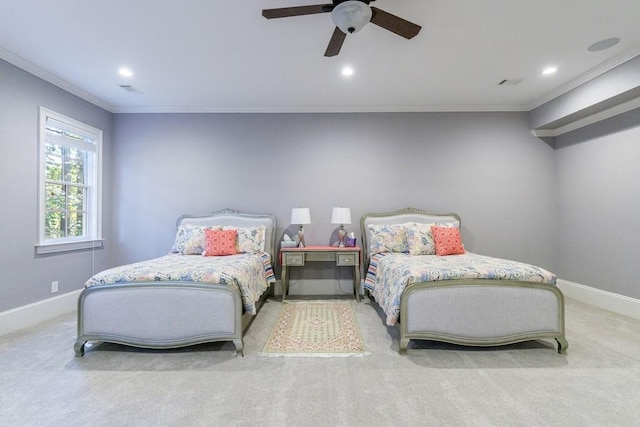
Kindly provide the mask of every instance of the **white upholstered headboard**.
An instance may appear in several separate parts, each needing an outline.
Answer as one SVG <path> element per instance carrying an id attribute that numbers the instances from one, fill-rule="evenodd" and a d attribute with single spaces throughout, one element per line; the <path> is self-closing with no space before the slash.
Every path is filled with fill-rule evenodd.
<path id="1" fill-rule="evenodd" d="M 404 209 L 396 211 L 383 213 L 371 213 L 363 215 L 360 221 L 360 225 L 362 236 L 362 247 L 364 260 L 368 263 L 369 257 L 370 245 L 368 231 L 368 225 L 372 224 L 376 225 L 385 224 L 403 224 L 408 222 L 425 223 L 448 223 L 446 224 L 457 223 L 459 228 L 461 224 L 461 218 L 456 213 L 449 213 L 443 214 L 433 213 L 414 208 L 409 207 Z"/>
<path id="2" fill-rule="evenodd" d="M 276 243 L 275 239 L 276 229 L 276 217 L 270 214 L 256 214 L 244 213 L 229 209 L 224 209 L 202 216 L 190 215 L 186 214 L 179 217 L 176 224 L 176 228 L 184 224 L 192 225 L 207 226 L 219 225 L 224 226 L 251 227 L 264 225 L 266 227 L 265 238 L 265 249 L 271 256 L 272 260 L 276 259 L 275 256 Z"/>

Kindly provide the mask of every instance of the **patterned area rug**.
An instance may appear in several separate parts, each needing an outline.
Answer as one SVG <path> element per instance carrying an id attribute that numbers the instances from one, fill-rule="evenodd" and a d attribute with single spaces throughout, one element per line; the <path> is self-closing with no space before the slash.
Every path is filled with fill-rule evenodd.
<path id="1" fill-rule="evenodd" d="M 266 356 L 328 357 L 339 357 L 362 356 L 368 355 L 355 316 L 354 309 L 350 301 L 328 301 L 317 302 L 313 301 L 295 302 L 285 301 L 263 350 L 259 355 Z"/>

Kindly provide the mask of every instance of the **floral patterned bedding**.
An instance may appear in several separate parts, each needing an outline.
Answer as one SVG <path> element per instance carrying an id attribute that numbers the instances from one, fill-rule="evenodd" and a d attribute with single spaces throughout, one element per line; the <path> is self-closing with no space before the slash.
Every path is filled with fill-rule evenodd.
<path id="1" fill-rule="evenodd" d="M 252 315 L 256 314 L 256 302 L 265 291 L 275 280 L 269 254 L 263 252 L 255 254 L 244 254 L 216 257 L 206 257 L 199 255 L 188 255 L 172 254 L 149 260 L 117 267 L 103 271 L 95 275 L 86 282 L 85 286 L 90 287 L 110 284 L 154 281 L 191 282 L 228 285 L 238 290 L 241 294 L 244 311 Z"/>
<path id="2" fill-rule="evenodd" d="M 449 256 L 423 255 L 414 256 L 402 253 L 380 253 L 372 256 L 364 287 L 371 291 L 376 301 L 387 315 L 386 320 L 387 325 L 392 326 L 398 322 L 400 311 L 400 301 L 402 293 L 406 287 L 414 283 L 448 280 L 465 279 L 491 279 L 514 280 L 544 283 L 555 285 L 556 281 L 555 275 L 539 267 L 514 261 L 490 257 L 467 252 L 466 254 Z"/>

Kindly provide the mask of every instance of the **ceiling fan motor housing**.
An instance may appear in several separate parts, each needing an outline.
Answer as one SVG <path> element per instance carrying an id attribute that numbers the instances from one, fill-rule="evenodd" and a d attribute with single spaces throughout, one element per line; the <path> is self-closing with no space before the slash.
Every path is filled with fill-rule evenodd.
<path id="1" fill-rule="evenodd" d="M 331 17 L 334 23 L 340 30 L 346 34 L 351 34 L 360 31 L 371 19 L 372 15 L 372 11 L 369 5 L 364 2 L 357 0 L 350 0 L 342 2 L 335 6 L 331 13 Z"/>
<path id="2" fill-rule="evenodd" d="M 289 7 L 263 10 L 262 15 L 268 19 L 317 14 L 330 13 L 335 27 L 327 48 L 325 52 L 325 57 L 332 57 L 339 54 L 347 35 L 358 32 L 369 22 L 407 39 L 411 39 L 420 32 L 421 26 L 377 8 L 368 5 L 375 0 L 333 0 L 332 3 Z"/>

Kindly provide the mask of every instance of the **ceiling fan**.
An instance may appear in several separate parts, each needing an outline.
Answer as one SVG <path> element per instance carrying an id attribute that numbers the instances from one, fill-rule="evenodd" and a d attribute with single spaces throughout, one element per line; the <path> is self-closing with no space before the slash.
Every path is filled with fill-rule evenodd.
<path id="1" fill-rule="evenodd" d="M 407 39 L 411 39 L 420 32 L 421 26 L 369 5 L 373 0 L 333 0 L 332 4 L 324 4 L 268 9 L 262 10 L 262 15 L 268 19 L 324 13 L 331 13 L 331 18 L 336 26 L 324 55 L 330 57 L 338 55 L 347 35 L 352 34 L 363 28 L 366 23 L 370 22 Z"/>

